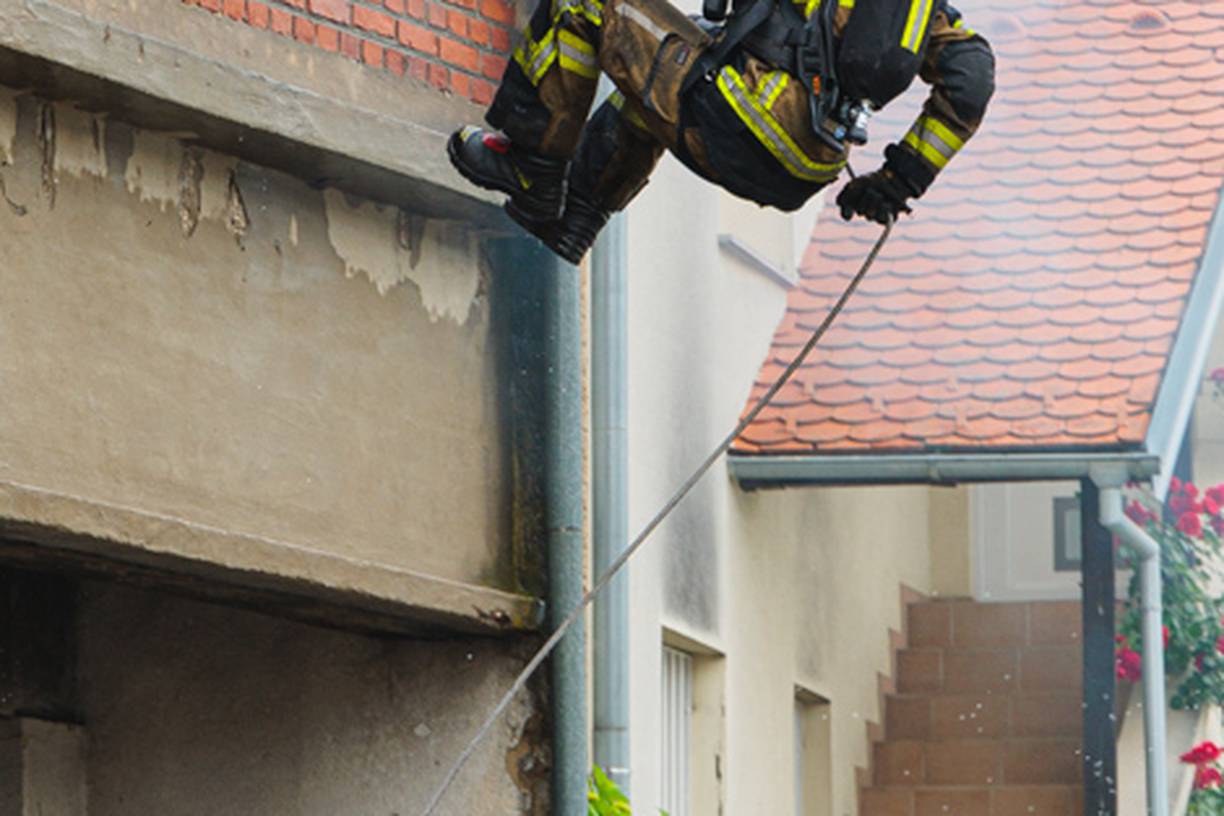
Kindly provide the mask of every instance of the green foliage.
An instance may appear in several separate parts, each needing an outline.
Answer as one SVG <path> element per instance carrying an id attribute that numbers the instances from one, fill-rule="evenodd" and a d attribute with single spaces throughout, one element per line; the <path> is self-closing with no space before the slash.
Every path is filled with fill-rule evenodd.
<path id="1" fill-rule="evenodd" d="M 595 766 L 588 781 L 588 807 L 587 816 L 630 816 L 631 810 L 628 799 L 608 777 L 601 768 Z"/>
<path id="2" fill-rule="evenodd" d="M 601 768 L 595 766 L 588 781 L 588 807 L 587 816 L 630 816 L 631 810 L 629 802 L 627 798 L 614 782 L 610 780 Z M 660 816 L 668 816 L 667 812 L 660 810 Z"/>
<path id="3" fill-rule="evenodd" d="M 1201 788 L 1194 790 L 1186 810 L 1186 816 L 1224 816 L 1224 789 L 1216 788 Z"/>

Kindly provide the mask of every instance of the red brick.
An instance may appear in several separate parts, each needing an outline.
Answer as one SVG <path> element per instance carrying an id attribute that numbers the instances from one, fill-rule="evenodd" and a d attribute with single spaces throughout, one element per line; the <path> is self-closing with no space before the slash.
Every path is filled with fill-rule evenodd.
<path id="1" fill-rule="evenodd" d="M 185 5 L 199 5 L 199 0 L 180 0 Z"/>
<path id="2" fill-rule="evenodd" d="M 394 14 L 405 14 L 407 6 L 406 0 L 385 0 L 384 4 L 387 9 Z"/>
<path id="3" fill-rule="evenodd" d="M 293 23 L 293 32 L 295 39 L 307 44 L 313 44 L 315 41 L 315 24 L 303 17 L 295 17 Z"/>
<path id="4" fill-rule="evenodd" d="M 478 0 L 451 0 L 452 3 L 465 9 L 475 11 L 478 6 Z"/>
<path id="5" fill-rule="evenodd" d="M 362 58 L 365 63 L 377 67 L 381 67 L 383 60 L 383 50 L 381 46 L 376 43 L 368 41 L 362 41 Z"/>
<path id="6" fill-rule="evenodd" d="M 350 5 L 349 0 L 309 0 L 309 10 L 313 13 L 337 22 L 348 24 L 350 19 Z"/>
<path id="7" fill-rule="evenodd" d="M 244 19 L 246 13 L 245 0 L 224 0 L 223 5 L 223 9 L 226 16 L 235 20 L 240 20 Z"/>
<path id="8" fill-rule="evenodd" d="M 361 53 L 361 41 L 356 37 L 346 32 L 341 32 L 341 52 L 346 56 L 356 60 L 360 59 Z"/>
<path id="9" fill-rule="evenodd" d="M 401 43 L 423 53 L 436 56 L 439 48 L 438 38 L 436 34 L 423 27 L 410 23 L 400 21 L 399 25 L 398 38 Z"/>
<path id="10" fill-rule="evenodd" d="M 318 25 L 316 32 L 316 40 L 318 45 L 325 50 L 335 52 L 339 50 L 340 34 L 339 30 L 322 25 Z"/>
<path id="11" fill-rule="evenodd" d="M 428 82 L 440 90 L 446 90 L 449 85 L 449 72 L 447 68 L 438 64 L 430 63 L 428 67 Z"/>
<path id="12" fill-rule="evenodd" d="M 515 14 L 513 6 L 503 0 L 480 0 L 480 11 L 483 16 L 492 20 L 508 25 L 512 25 L 515 20 Z"/>
<path id="13" fill-rule="evenodd" d="M 505 53 L 510 52 L 510 35 L 508 30 L 497 27 L 492 27 L 491 32 L 491 44 L 494 50 Z"/>
<path id="14" fill-rule="evenodd" d="M 299 10 L 306 11 L 306 0 L 280 0 L 280 2 L 287 4 Z"/>
<path id="15" fill-rule="evenodd" d="M 292 33 L 293 17 L 289 12 L 273 6 L 270 10 L 271 15 L 270 20 L 271 29 L 275 32 L 289 37 Z"/>
<path id="16" fill-rule="evenodd" d="M 468 38 L 468 18 L 461 13 L 451 9 L 448 13 L 447 26 L 449 30 L 460 37 Z"/>
<path id="17" fill-rule="evenodd" d="M 451 89 L 455 94 L 466 98 L 469 93 L 469 83 L 470 79 L 467 75 L 457 72 L 451 72 Z"/>
<path id="18" fill-rule="evenodd" d="M 200 6 L 212 12 L 220 12 L 221 8 L 221 0 L 200 0 Z"/>
<path id="19" fill-rule="evenodd" d="M 481 60 L 481 71 L 484 76 L 494 80 L 500 80 L 505 70 L 507 63 L 505 58 L 498 56 L 483 54 Z"/>
<path id="20" fill-rule="evenodd" d="M 473 72 L 479 71 L 480 55 L 474 48 L 450 39 L 442 37 L 440 41 L 440 55 L 443 60 L 454 65 Z"/>
<path id="21" fill-rule="evenodd" d="M 401 53 L 391 49 L 387 49 L 385 53 L 386 67 L 391 71 L 399 76 L 404 76 L 407 67 L 405 56 Z"/>
<path id="22" fill-rule="evenodd" d="M 425 0 L 408 0 L 408 12 L 410 16 L 419 19 L 424 19 L 426 16 L 426 4 Z"/>
<path id="23" fill-rule="evenodd" d="M 364 6 L 354 6 L 352 10 L 353 24 L 359 28 L 387 37 L 395 37 L 396 23 L 392 17 L 383 12 L 371 9 Z"/>
<path id="24" fill-rule="evenodd" d="M 468 24 L 468 38 L 475 43 L 482 46 L 488 44 L 489 32 L 489 27 L 487 23 L 482 20 L 474 19 L 469 19 Z"/>
<path id="25" fill-rule="evenodd" d="M 470 83 L 470 98 L 475 102 L 481 105 L 489 105 L 493 100 L 495 88 L 492 84 L 483 80 L 473 79 Z"/>
<path id="26" fill-rule="evenodd" d="M 255 0 L 248 0 L 247 7 L 248 20 L 249 24 L 257 28 L 266 29 L 269 24 L 269 8 L 264 4 Z"/>
<path id="27" fill-rule="evenodd" d="M 438 2 L 431 2 L 428 7 L 428 20 L 431 25 L 441 28 L 445 28 L 447 21 L 447 8 Z"/>
<path id="28" fill-rule="evenodd" d="M 427 81 L 427 74 L 429 63 L 422 60 L 416 59 L 411 61 L 409 70 L 412 78 L 423 83 Z"/>

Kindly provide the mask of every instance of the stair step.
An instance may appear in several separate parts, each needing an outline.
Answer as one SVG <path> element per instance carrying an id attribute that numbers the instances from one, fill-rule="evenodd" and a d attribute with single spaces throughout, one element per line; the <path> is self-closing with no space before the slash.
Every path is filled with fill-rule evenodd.
<path id="1" fill-rule="evenodd" d="M 962 787 L 944 787 L 926 786 L 910 789 L 873 788 L 862 790 L 860 798 L 860 816 L 1078 816 L 1082 810 L 1082 789 L 1077 785 L 1041 785 L 1035 786 Z"/>
<path id="2" fill-rule="evenodd" d="M 974 649 L 1002 646 L 1071 646 L 1079 644 L 1082 632 L 1080 603 L 1074 602 L 982 603 L 965 600 L 929 601 L 911 604 L 908 610 L 908 638 L 910 646 L 942 648 L 952 647 Z"/>
<path id="3" fill-rule="evenodd" d="M 1081 688 L 1082 668 L 1082 650 L 1076 646 L 1044 646 L 1040 647 L 1019 647 L 973 650 L 926 648 L 908 648 L 898 652 L 896 675 L 897 692 L 905 694 L 924 693 L 971 693 L 981 691 L 1024 691 L 1028 692 L 1077 691 Z"/>
<path id="4" fill-rule="evenodd" d="M 980 691 L 966 694 L 917 694 L 891 695 L 885 699 L 885 734 L 892 740 L 940 741 L 985 738 L 1022 737 L 1065 737 L 1078 739 L 1082 733 L 1082 704 L 1079 692 L 1034 693 Z"/>
<path id="5" fill-rule="evenodd" d="M 980 739 L 927 742 L 916 740 L 892 740 L 874 745 L 874 783 L 881 787 L 936 785 L 990 787 L 1004 785 L 1076 784 L 1081 778 L 1080 741 L 1076 739 L 1031 739 L 1010 738 L 1006 739 Z"/>

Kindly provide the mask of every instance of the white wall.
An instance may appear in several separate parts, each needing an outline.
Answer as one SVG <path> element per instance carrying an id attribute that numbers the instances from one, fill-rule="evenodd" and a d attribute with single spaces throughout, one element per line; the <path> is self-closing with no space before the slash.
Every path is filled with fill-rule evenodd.
<path id="1" fill-rule="evenodd" d="M 631 565 L 631 718 L 632 796 L 635 812 L 655 814 L 658 803 L 660 642 L 686 641 L 723 656 L 715 665 L 724 691 L 724 755 L 693 766 L 698 785 L 722 799 L 722 813 L 786 815 L 794 810 L 793 713 L 797 685 L 830 700 L 834 814 L 856 811 L 855 767 L 867 762 L 866 720 L 879 720 L 876 676 L 889 670 L 889 629 L 901 625 L 900 585 L 931 588 L 930 503 L 926 488 L 741 492 L 720 463 L 660 529 Z M 636 532 L 737 420 L 785 307 L 786 287 L 718 250 L 718 232 L 737 225 L 743 238 L 769 241 L 758 245 L 766 259 L 795 264 L 794 249 L 776 246 L 792 234 L 785 215 L 760 212 L 733 219 L 720 193 L 668 158 L 629 213 L 630 533 Z M 798 230 L 810 231 L 809 211 Z"/>

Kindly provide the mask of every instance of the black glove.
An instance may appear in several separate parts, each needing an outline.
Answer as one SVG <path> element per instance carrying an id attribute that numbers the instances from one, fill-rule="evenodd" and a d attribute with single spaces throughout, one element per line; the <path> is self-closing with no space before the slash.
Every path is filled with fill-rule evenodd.
<path id="1" fill-rule="evenodd" d="M 906 202 L 908 191 L 901 180 L 890 169 L 882 168 L 869 174 L 852 179 L 841 191 L 836 200 L 844 220 L 849 220 L 856 214 L 883 224 L 895 219 L 898 213 L 911 211 Z"/>

